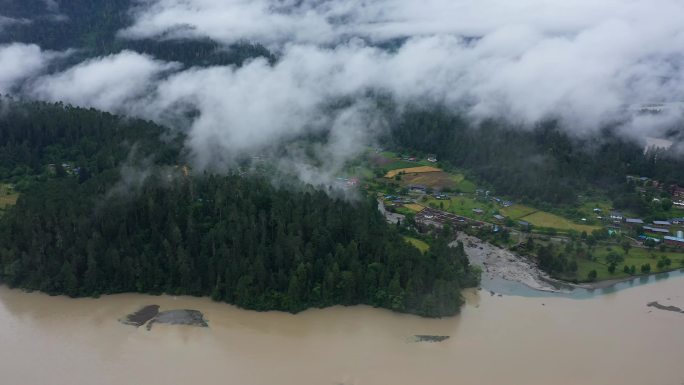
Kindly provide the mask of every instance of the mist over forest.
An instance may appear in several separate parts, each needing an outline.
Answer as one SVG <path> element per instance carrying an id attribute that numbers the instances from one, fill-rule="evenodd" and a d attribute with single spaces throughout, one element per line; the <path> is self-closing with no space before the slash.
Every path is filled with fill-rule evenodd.
<path id="1" fill-rule="evenodd" d="M 537 0 L 465 2 L 440 1 L 221 1 L 201 0 L 115 1 L 104 4 L 84 1 L 61 2 L 34 0 L 23 2 L 3 0 L 2 12 L 0 92 L 34 100 L 57 101 L 150 120 L 184 131 L 197 168 L 226 168 L 242 155 L 262 152 L 276 144 L 311 135 L 326 136 L 316 151 L 323 164 L 305 159 L 296 159 L 320 170 L 320 175 L 332 175 L 393 128 L 397 117 L 417 109 L 447 111 L 475 128 L 492 120 L 508 129 L 530 131 L 550 122 L 571 139 L 597 138 L 608 128 L 618 137 L 644 147 L 648 137 L 679 141 L 684 84 L 679 47 L 684 34 L 680 21 L 684 8 L 678 1 L 579 1 L 570 6 Z M 639 114 L 639 106 L 656 103 L 668 106 L 657 114 Z"/>

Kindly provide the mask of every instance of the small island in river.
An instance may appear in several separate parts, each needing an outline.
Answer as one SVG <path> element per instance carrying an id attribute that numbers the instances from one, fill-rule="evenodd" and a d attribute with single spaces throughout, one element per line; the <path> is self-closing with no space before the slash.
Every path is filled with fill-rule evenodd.
<path id="1" fill-rule="evenodd" d="M 415 335 L 414 338 L 414 342 L 441 342 L 446 340 L 450 338 L 450 336 L 432 335 Z"/>
<path id="2" fill-rule="evenodd" d="M 138 327 L 147 324 L 147 330 L 151 330 L 152 326 L 156 323 L 176 325 L 185 325 L 203 327 L 208 327 L 207 320 L 204 319 L 204 315 L 200 311 L 187 309 L 176 309 L 159 312 L 159 305 L 147 305 L 119 320 L 121 323 Z"/>

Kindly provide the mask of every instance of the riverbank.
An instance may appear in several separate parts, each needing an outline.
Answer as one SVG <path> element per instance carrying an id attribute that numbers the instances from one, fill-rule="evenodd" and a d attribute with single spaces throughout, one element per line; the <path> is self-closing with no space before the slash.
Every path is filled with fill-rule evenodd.
<path id="1" fill-rule="evenodd" d="M 594 282 L 572 283 L 554 278 L 539 268 L 534 261 L 510 251 L 491 244 L 461 232 L 452 244 L 453 247 L 457 241 L 462 241 L 467 255 L 471 263 L 482 268 L 483 282 L 499 279 L 522 284 L 529 288 L 542 292 L 566 294 L 580 289 L 590 291 L 612 288 L 628 282 L 633 282 L 637 280 L 648 279 L 673 272 L 679 271 L 683 269 L 673 269 L 669 271 L 644 274 Z"/>
<path id="2" fill-rule="evenodd" d="M 482 274 L 490 279 L 498 278 L 521 283 L 535 290 L 554 292 L 560 292 L 558 285 L 552 284 L 555 280 L 538 268 L 534 262 L 527 259 L 508 250 L 498 247 L 462 232 L 459 232 L 456 240 L 452 245 L 459 241 L 463 242 L 465 251 L 471 263 L 482 268 Z"/>

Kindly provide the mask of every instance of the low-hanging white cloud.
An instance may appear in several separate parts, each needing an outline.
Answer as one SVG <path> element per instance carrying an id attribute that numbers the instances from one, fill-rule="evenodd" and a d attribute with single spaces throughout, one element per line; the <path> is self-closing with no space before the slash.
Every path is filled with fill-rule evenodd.
<path id="1" fill-rule="evenodd" d="M 46 52 L 36 45 L 16 44 L 0 45 L 0 94 L 9 93 L 24 80 L 41 73 L 50 62 L 58 55 L 53 52 Z"/>
<path id="2" fill-rule="evenodd" d="M 209 37 L 227 44 L 245 39 L 263 42 L 279 49 L 278 61 L 273 65 L 260 58 L 241 65 L 187 68 L 133 52 L 92 59 L 60 73 L 35 76 L 24 87 L 25 92 L 40 99 L 58 100 L 151 119 L 187 130 L 189 146 L 199 167 L 210 167 L 227 163 L 239 155 L 256 152 L 307 133 L 327 131 L 329 140 L 316 149 L 322 161 L 314 165 L 297 158 L 295 169 L 302 179 L 313 182 L 328 179 L 341 169 L 341 165 L 364 148 L 385 124 L 366 96 L 378 93 L 391 96 L 400 108 L 409 104 L 439 104 L 477 119 L 498 117 L 527 127 L 543 119 L 558 118 L 570 133 L 581 135 L 617 121 L 623 122 L 623 132 L 636 138 L 657 137 L 683 119 L 677 108 L 666 114 L 628 119 L 629 107 L 640 103 L 684 100 L 684 8 L 684 3 L 673 0 L 574 0 L 562 3 L 537 0 L 426 1 L 392 0 L 283 1 L 145 0 L 132 13 L 136 22 L 120 34 L 127 37 Z M 391 49 L 379 48 L 377 41 L 405 38 Z M 347 106 L 331 109 L 329 104 L 346 100 Z"/>
<path id="3" fill-rule="evenodd" d="M 410 39 L 386 66 L 381 56 L 347 71 L 354 74 L 344 81 L 358 82 L 377 83 L 394 90 L 398 98 L 428 95 L 460 106 L 467 105 L 475 116 L 504 115 L 527 123 L 552 116 L 567 118 L 582 131 L 603 124 L 625 105 L 645 101 L 683 100 L 684 54 L 684 3 L 676 0 L 575 0 L 564 2 L 541 0 L 329 0 L 253 0 L 143 0 L 132 12 L 134 24 L 120 33 L 128 38 L 181 37 L 208 37 L 227 44 L 245 40 L 259 41 L 284 52 L 284 61 L 294 46 L 314 46 L 322 51 L 342 49 L 346 52 L 350 41 L 360 37 L 374 42 L 398 38 Z M 394 75 L 383 78 L 384 72 L 370 76 L 374 70 L 389 66 Z M 302 58 L 302 66 L 320 59 L 320 55 L 312 54 L 312 59 Z M 354 66 L 355 62 L 345 62 L 342 57 L 336 66 Z"/>
<path id="4" fill-rule="evenodd" d="M 178 68 L 178 63 L 167 63 L 155 60 L 151 57 L 128 51 L 124 51 L 118 54 L 100 58 L 88 60 L 60 73 L 42 76 L 29 83 L 27 87 L 27 93 L 36 98 L 54 101 L 64 101 L 78 105 L 98 108 L 104 110 L 124 113 L 133 110 L 133 106 L 129 105 L 152 91 L 160 75 L 167 71 Z"/>
<path id="5" fill-rule="evenodd" d="M 140 0 L 132 12 L 134 23 L 120 34 L 130 38 L 207 36 L 226 43 L 248 40 L 258 41 L 269 45 L 289 42 L 334 44 L 351 36 L 362 37 L 376 40 L 447 34 L 475 37 L 485 36 L 503 28 L 518 25 L 529 26 L 547 35 L 559 35 L 574 34 L 610 20 L 622 20 L 631 24 L 671 23 L 681 19 L 684 5 L 675 0 L 574 0 L 565 2 L 540 0 L 329 0 Z"/>

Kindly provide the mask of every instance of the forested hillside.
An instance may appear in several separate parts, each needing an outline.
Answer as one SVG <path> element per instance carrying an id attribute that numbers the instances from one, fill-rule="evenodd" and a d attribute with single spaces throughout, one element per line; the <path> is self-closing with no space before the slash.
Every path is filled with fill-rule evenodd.
<path id="1" fill-rule="evenodd" d="M 437 154 L 439 159 L 470 171 L 477 178 L 495 188 L 498 192 L 537 203 L 565 204 L 573 202 L 590 188 L 597 188 L 620 195 L 628 191 L 625 176 L 629 174 L 645 176 L 666 182 L 684 184 L 684 162 L 675 154 L 662 150 L 645 152 L 643 147 L 630 138 L 623 138 L 607 128 L 594 136 L 582 138 L 572 138 L 552 121 L 528 129 L 515 127 L 500 121 L 488 121 L 476 126 L 468 120 L 446 111 L 436 108 L 425 110 L 412 110 L 397 118 L 388 139 L 409 152 L 414 150 Z"/>
<path id="2" fill-rule="evenodd" d="M 409 109 L 404 115 L 388 117 L 396 123 L 385 141 L 410 152 L 415 150 L 437 154 L 440 159 L 467 170 L 481 182 L 489 185 L 500 193 L 539 204 L 570 204 L 589 189 L 598 188 L 612 195 L 620 195 L 622 206 L 637 210 L 637 197 L 626 197 L 625 175 L 632 174 L 650 177 L 669 183 L 684 184 L 684 163 L 681 158 L 661 151 L 644 154 L 642 145 L 605 127 L 590 137 L 572 138 L 567 135 L 568 128 L 559 129 L 555 122 L 540 123 L 533 127 L 518 127 L 506 122 L 491 120 L 478 125 L 448 109 L 433 106 L 420 109 Z M 249 58 L 264 57 L 273 64 L 278 58 L 257 42 L 245 42 L 228 47 L 208 39 L 179 40 L 175 39 L 131 40 L 118 37 L 117 32 L 131 25 L 131 10 L 137 3 L 132 0 L 101 1 L 79 0 L 59 2 L 59 8 L 50 8 L 45 0 L 0 0 L 1 15 L 31 22 L 8 24 L 0 36 L 0 43 L 19 42 L 39 44 L 43 49 L 62 50 L 77 48 L 66 61 L 72 63 L 80 62 L 83 58 L 116 53 L 126 49 L 149 54 L 160 60 L 181 62 L 188 66 L 224 65 L 229 64 L 240 65 Z M 394 49 L 392 42 L 379 45 L 389 50 Z"/>
<path id="3" fill-rule="evenodd" d="M 27 181 L 36 179 L 44 181 L 49 168 L 53 173 L 64 172 L 62 165 L 67 163 L 74 169 L 80 169 L 78 176 L 82 183 L 93 175 L 116 169 L 129 157 L 133 155 L 137 158 L 148 158 L 155 163 L 174 164 L 180 156 L 182 145 L 182 138 L 172 136 L 168 130 L 152 123 L 133 119 L 122 119 L 111 114 L 91 109 L 37 102 L 18 102 L 11 99 L 0 98 L 0 180 L 8 180 L 21 186 Z M 167 139 L 162 143 L 162 137 Z"/>
<path id="4" fill-rule="evenodd" d="M 0 218 L 0 269 L 2 280 L 13 286 L 78 296 L 128 291 L 204 295 L 251 309 L 299 311 L 314 306 L 365 304 L 428 316 L 454 315 L 462 303 L 460 288 L 477 285 L 477 273 L 471 269 L 462 248 L 448 248 L 448 237 L 439 237 L 425 255 L 405 241 L 394 226 L 388 225 L 371 198 L 353 202 L 337 199 L 306 186 L 294 189 L 276 188 L 264 176 L 193 174 L 184 168 L 180 139 L 168 139 L 171 135 L 160 127 L 147 122 L 123 120 L 98 111 L 38 103 L 29 104 L 10 102 L 0 120 L 0 163 L 4 179 L 25 182 L 18 203 Z"/>

